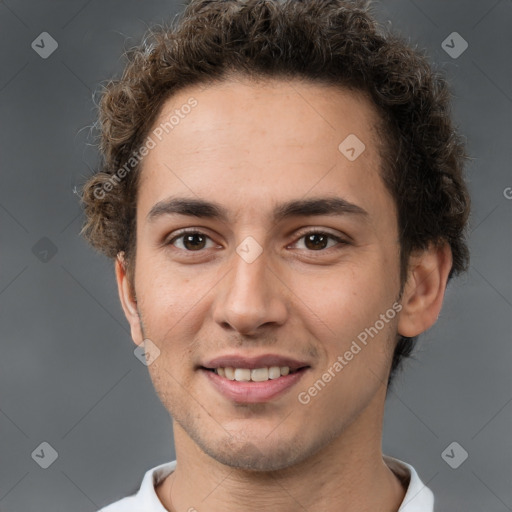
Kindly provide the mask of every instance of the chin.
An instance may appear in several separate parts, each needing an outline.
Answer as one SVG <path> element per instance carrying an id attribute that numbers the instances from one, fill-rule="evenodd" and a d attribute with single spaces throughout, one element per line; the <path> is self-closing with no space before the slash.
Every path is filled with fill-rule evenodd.
<path id="1" fill-rule="evenodd" d="M 273 436 L 268 436 L 264 429 L 259 431 L 243 430 L 232 431 L 231 434 L 226 430 L 223 435 L 212 437 L 212 431 L 207 432 L 190 429 L 184 429 L 202 452 L 218 462 L 229 467 L 247 471 L 270 472 L 290 468 L 304 461 L 316 453 L 326 443 L 321 439 L 314 439 L 307 442 L 303 436 L 303 432 L 292 433 L 283 429 L 279 437 L 275 431 Z"/>
<path id="2" fill-rule="evenodd" d="M 283 443 L 278 451 L 275 446 L 259 446 L 250 442 L 236 442 L 232 441 L 225 444 L 223 447 L 218 446 L 205 446 L 201 447 L 205 453 L 220 463 L 233 468 L 249 471 L 268 472 L 281 470 L 292 466 L 298 463 L 303 454 L 297 453 L 296 444 L 293 444 L 294 448 Z"/>

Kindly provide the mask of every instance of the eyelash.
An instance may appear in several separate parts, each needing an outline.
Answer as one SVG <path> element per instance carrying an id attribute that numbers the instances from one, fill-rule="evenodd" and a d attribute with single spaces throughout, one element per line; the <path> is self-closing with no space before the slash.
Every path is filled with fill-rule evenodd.
<path id="1" fill-rule="evenodd" d="M 301 234 L 297 240 L 298 241 L 304 238 L 309 235 L 314 234 L 319 234 L 324 235 L 342 245 L 346 245 L 349 243 L 344 239 L 325 231 L 312 229 L 308 231 Z M 181 231 L 175 236 L 171 239 L 164 245 L 172 246 L 176 240 L 180 239 L 187 235 L 201 235 L 211 240 L 211 237 L 200 231 L 193 229 L 186 229 Z M 326 252 L 330 249 L 337 247 L 333 246 L 322 249 L 316 250 L 310 250 L 306 249 L 309 253 L 322 252 Z M 177 250 L 181 250 L 191 254 L 195 253 L 199 253 L 203 251 L 203 249 L 195 251 L 190 251 L 185 249 L 177 248 Z"/>

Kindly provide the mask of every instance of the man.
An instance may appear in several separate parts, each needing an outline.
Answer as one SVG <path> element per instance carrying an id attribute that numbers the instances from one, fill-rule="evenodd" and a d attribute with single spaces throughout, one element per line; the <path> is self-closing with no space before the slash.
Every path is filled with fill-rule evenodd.
<path id="1" fill-rule="evenodd" d="M 382 34 L 364 4 L 339 0 L 212 0 L 192 0 L 176 27 L 152 31 L 141 46 L 132 52 L 123 76 L 107 86 L 100 105 L 102 168 L 85 184 L 83 198 L 87 219 L 83 232 L 93 245 L 114 259 L 120 298 L 135 344 L 144 347 L 154 388 L 173 419 L 176 460 L 148 470 L 138 493 L 104 508 L 104 512 L 274 510 L 432 512 L 434 498 L 411 465 L 381 453 L 382 421 L 387 390 L 404 357 L 410 354 L 417 336 L 436 323 L 448 279 L 467 267 L 468 253 L 463 237 L 470 202 L 462 176 L 465 150 L 451 123 L 447 85 L 420 55 L 393 36 Z"/>

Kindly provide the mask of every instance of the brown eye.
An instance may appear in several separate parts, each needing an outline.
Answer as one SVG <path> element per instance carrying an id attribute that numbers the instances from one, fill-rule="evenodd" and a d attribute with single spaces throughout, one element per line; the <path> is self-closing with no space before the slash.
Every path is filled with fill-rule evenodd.
<path id="1" fill-rule="evenodd" d="M 189 252 L 196 252 L 206 248 L 207 241 L 210 240 L 208 236 L 200 232 L 195 231 L 191 232 L 183 232 L 169 241 L 169 245 L 173 245 L 179 249 L 183 249 Z"/>
<path id="2" fill-rule="evenodd" d="M 342 239 L 329 233 L 318 231 L 310 231 L 300 237 L 296 243 L 297 245 L 300 241 L 304 240 L 303 247 L 298 246 L 299 250 L 304 248 L 310 251 L 320 251 L 331 248 L 336 245 L 344 245 L 346 242 Z"/>
<path id="3" fill-rule="evenodd" d="M 204 248 L 206 239 L 207 238 L 200 234 L 188 234 L 183 236 L 183 244 L 187 249 L 191 250 L 195 250 Z"/>
<path id="4" fill-rule="evenodd" d="M 317 233 L 313 233 L 305 236 L 305 245 L 307 248 L 312 250 L 325 249 L 327 245 L 328 241 L 330 237 L 323 234 Z"/>

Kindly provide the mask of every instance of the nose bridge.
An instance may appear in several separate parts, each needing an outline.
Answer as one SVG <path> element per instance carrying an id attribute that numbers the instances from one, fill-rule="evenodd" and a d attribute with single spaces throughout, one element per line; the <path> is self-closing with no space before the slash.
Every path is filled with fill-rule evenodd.
<path id="1" fill-rule="evenodd" d="M 256 331 L 260 326 L 270 323 L 282 324 L 286 315 L 286 304 L 279 288 L 274 281 L 276 279 L 269 267 L 269 256 L 263 248 L 251 237 L 247 237 L 239 245 L 234 252 L 230 261 L 231 270 L 223 284 L 223 291 L 215 309 L 215 320 L 224 327 L 229 326 L 238 331 L 248 333 Z"/>

